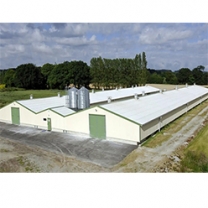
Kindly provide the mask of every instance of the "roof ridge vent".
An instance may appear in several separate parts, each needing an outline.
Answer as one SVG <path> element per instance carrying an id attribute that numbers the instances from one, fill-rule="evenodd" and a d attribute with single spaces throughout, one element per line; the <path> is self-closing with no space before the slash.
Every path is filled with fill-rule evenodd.
<path id="1" fill-rule="evenodd" d="M 109 102 L 107 103 L 111 103 L 112 99 L 112 98 L 113 97 L 109 96 L 107 101 Z"/>
<path id="2" fill-rule="evenodd" d="M 135 93 L 134 96 L 135 100 L 138 100 L 139 98 L 137 93 Z"/>
<path id="3" fill-rule="evenodd" d="M 145 96 L 145 91 L 142 91 L 142 96 Z"/>

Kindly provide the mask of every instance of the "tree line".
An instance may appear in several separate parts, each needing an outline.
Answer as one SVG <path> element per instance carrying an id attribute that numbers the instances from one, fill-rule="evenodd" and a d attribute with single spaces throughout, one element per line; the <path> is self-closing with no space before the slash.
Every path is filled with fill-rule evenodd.
<path id="1" fill-rule="evenodd" d="M 97 88 L 103 87 L 108 89 L 109 88 L 113 87 L 113 88 L 121 86 L 124 87 L 129 87 L 133 85 L 145 85 L 147 82 L 148 75 L 147 66 L 147 62 L 145 52 L 141 53 L 143 54 L 136 54 L 135 58 L 133 59 L 108 59 L 100 57 L 96 58 L 92 58 L 90 62 L 90 67 L 91 83 Z"/>
<path id="2" fill-rule="evenodd" d="M 72 61 L 70 62 L 66 61 L 59 64 L 53 64 L 47 63 L 40 67 L 36 66 L 32 63 L 22 64 L 18 66 L 19 67 L 0 71 L 0 82 L 6 84 L 6 87 L 13 87 L 29 89 L 64 89 L 66 85 L 73 84 L 77 87 L 83 86 L 88 87 L 90 83 L 90 70 L 88 65 L 82 61 Z"/>
<path id="3" fill-rule="evenodd" d="M 149 74 L 148 77 L 148 83 L 167 84 L 188 84 L 193 85 L 194 83 L 198 85 L 207 85 L 208 83 L 208 72 L 205 72 L 205 67 L 201 65 L 198 66 L 191 70 L 188 68 L 182 68 L 178 70 L 173 72 L 170 70 L 160 70 L 148 69 Z"/>
<path id="4" fill-rule="evenodd" d="M 136 54 L 135 58 L 131 59 L 124 58 L 116 59 L 108 59 L 100 57 L 95 57 L 90 60 L 90 67 L 84 61 L 74 61 L 68 62 L 68 61 L 58 64 L 45 63 L 42 67 L 29 63 L 20 65 L 16 68 L 12 68 L 4 70 L 0 70 L 0 84 L 4 84 L 8 87 L 15 87 L 29 89 L 63 89 L 70 84 L 72 84 L 78 88 L 82 86 L 89 88 L 90 84 L 99 89 L 102 87 L 106 89 L 120 87 L 130 87 L 133 85 L 141 86 L 147 83 L 168 84 L 191 84 L 195 83 L 199 85 L 204 85 L 208 84 L 208 72 L 205 72 L 205 66 L 200 65 L 191 70 L 188 68 L 182 68 L 174 72 L 166 69 L 161 70 L 149 69 L 147 67 L 147 61 L 145 51 L 140 54 Z"/>

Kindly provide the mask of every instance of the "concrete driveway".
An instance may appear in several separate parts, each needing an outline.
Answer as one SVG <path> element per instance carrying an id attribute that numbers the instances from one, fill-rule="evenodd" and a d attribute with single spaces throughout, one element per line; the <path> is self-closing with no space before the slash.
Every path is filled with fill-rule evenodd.
<path id="1" fill-rule="evenodd" d="M 19 126 L 0 122 L 0 136 L 12 140 L 14 140 L 26 145 L 39 147 L 52 152 L 58 152 L 64 155 L 64 154 L 81 159 L 81 160 L 91 162 L 108 168 L 113 166 L 120 162 L 125 157 L 137 147 L 136 145 L 132 145 L 115 142 L 104 140 L 89 138 L 76 137 L 72 135 L 64 133 L 50 132 L 44 130 L 27 127 Z"/>

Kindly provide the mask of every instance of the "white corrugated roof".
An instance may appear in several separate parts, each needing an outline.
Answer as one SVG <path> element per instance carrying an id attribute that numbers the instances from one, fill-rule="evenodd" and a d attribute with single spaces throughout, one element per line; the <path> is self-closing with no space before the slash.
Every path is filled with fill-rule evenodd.
<path id="1" fill-rule="evenodd" d="M 146 91 L 144 92 L 147 93 L 156 92 L 160 90 L 158 89 L 150 86 L 147 86 L 143 87 L 127 88 L 116 90 L 112 90 L 102 91 L 94 93 L 90 93 L 90 104 L 93 104 L 107 101 L 108 97 L 111 96 L 112 100 L 131 96 L 133 97 L 135 93 L 140 94 L 142 94 L 142 91 Z M 55 97 L 41 98 L 35 99 L 21 100 L 17 101 L 17 102 L 36 113 L 43 111 L 50 108 L 64 107 L 66 103 L 66 96 L 59 97 L 57 96 Z M 57 109 L 61 114 L 66 115 L 66 108 L 59 108 L 61 109 Z"/>
<path id="2" fill-rule="evenodd" d="M 133 98 L 136 92 L 138 95 L 142 95 L 142 92 L 149 93 L 159 92 L 159 89 L 151 86 L 141 86 L 143 87 L 125 88 L 116 90 L 109 90 L 101 91 L 93 93 L 90 93 L 90 104 L 94 104 L 107 101 L 109 96 L 110 98 L 111 96 L 111 100 L 121 99 L 124 98 L 133 96 L 131 97 Z"/>
<path id="3" fill-rule="evenodd" d="M 160 117 L 161 116 L 181 106 L 192 101 L 197 98 L 198 98 L 203 95 L 208 94 L 208 89 L 198 86 L 189 86 L 189 87 L 176 90 L 167 91 L 162 93 L 153 94 L 153 95 L 141 97 L 137 100 L 133 99 L 124 101 L 109 103 L 110 104 L 101 105 L 102 108 L 109 110 L 113 112 L 129 119 L 133 121 L 142 125 L 147 123 L 150 121 Z"/>
<path id="4" fill-rule="evenodd" d="M 17 101 L 17 102 L 36 113 L 37 113 L 44 110 L 51 108 L 60 107 L 65 105 L 65 96 L 61 97 L 57 97 L 59 96 L 55 97 L 41 98 L 35 99 L 23 100 Z"/>
<path id="5" fill-rule="evenodd" d="M 64 116 L 69 115 L 73 113 L 75 113 L 75 111 L 73 110 L 63 106 L 64 107 L 52 108 L 52 110 Z"/>

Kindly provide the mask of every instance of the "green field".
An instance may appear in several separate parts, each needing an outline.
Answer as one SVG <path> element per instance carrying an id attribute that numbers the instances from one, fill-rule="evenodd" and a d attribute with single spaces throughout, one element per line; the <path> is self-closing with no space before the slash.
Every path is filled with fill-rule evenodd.
<path id="1" fill-rule="evenodd" d="M 14 101 L 19 100 L 30 99 L 30 96 L 32 93 L 33 97 L 34 98 L 41 98 L 48 97 L 57 96 L 57 93 L 60 92 L 61 96 L 64 95 L 65 95 L 65 91 L 63 90 L 27 90 L 15 88 L 13 89 L 6 89 L 0 90 L 0 108 L 1 108 L 9 104 Z"/>
<path id="2" fill-rule="evenodd" d="M 198 133 L 196 138 L 190 143 L 187 149 L 187 151 L 193 151 L 198 153 L 202 153 L 205 154 L 206 157 L 208 157 L 208 144 L 207 146 L 208 142 L 208 124 L 205 126 L 204 126 L 202 130 Z"/>
<path id="3" fill-rule="evenodd" d="M 181 163 L 181 171 L 184 172 L 208 172 L 208 128 L 208 122 L 197 135 L 190 143 L 184 153 L 184 157 Z"/>

